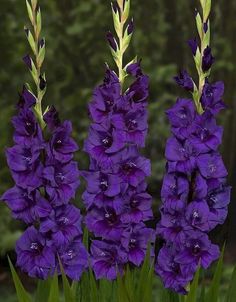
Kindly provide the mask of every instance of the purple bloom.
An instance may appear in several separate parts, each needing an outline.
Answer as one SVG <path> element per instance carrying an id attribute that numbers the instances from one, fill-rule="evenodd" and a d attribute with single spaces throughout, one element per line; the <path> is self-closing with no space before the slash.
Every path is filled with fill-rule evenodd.
<path id="1" fill-rule="evenodd" d="M 65 205 L 54 209 L 49 216 L 42 220 L 40 227 L 40 233 L 46 233 L 51 232 L 51 237 L 56 247 L 64 246 L 71 242 L 73 238 L 77 236 L 82 234 L 80 226 L 81 222 L 80 211 L 75 207 L 71 205 Z"/>
<path id="2" fill-rule="evenodd" d="M 153 215 L 151 209 L 152 199 L 151 195 L 150 195 L 144 191 L 139 192 L 139 188 L 138 190 L 131 190 L 127 192 L 127 197 L 124 199 L 128 202 L 124 205 L 125 209 L 122 214 L 121 221 L 124 223 L 133 223 L 138 224 L 142 221 L 146 221 L 151 219 Z"/>
<path id="3" fill-rule="evenodd" d="M 115 51 L 117 51 L 117 43 L 112 33 L 110 32 L 108 32 L 106 36 L 108 42 L 111 48 Z"/>
<path id="4" fill-rule="evenodd" d="M 183 205 L 180 212 L 179 209 L 174 212 L 173 211 L 167 212 L 169 211 L 162 211 L 162 215 L 161 220 L 157 226 L 156 230 L 158 235 L 161 235 L 162 238 L 169 242 L 175 242 L 175 243 L 178 247 L 185 238 L 187 232 L 192 229 L 187 222 L 184 216 L 183 215 L 183 210 L 184 212 L 185 208 Z"/>
<path id="5" fill-rule="evenodd" d="M 17 116 L 13 117 L 12 122 L 13 125 L 15 129 L 14 138 L 15 143 L 22 145 L 30 145 L 39 144 L 37 145 L 43 144 L 43 141 L 42 132 L 38 123 L 37 122 L 33 112 L 31 110 L 27 109 L 22 109 Z"/>
<path id="6" fill-rule="evenodd" d="M 74 153 L 78 150 L 78 146 L 74 140 L 69 136 L 71 136 L 72 128 L 71 122 L 67 121 L 66 120 L 63 124 L 56 128 L 56 129 L 53 133 L 48 145 L 47 152 L 48 157 L 54 160 L 57 160 L 63 163 L 69 162 L 73 157 Z"/>
<path id="7" fill-rule="evenodd" d="M 169 173 L 173 172 L 190 173 L 195 169 L 196 163 L 196 153 L 195 146 L 190 143 L 191 142 L 186 141 L 183 143 L 172 136 L 167 142 L 166 147 L 165 155 L 168 161 L 169 161 L 168 166 L 168 171 Z"/>
<path id="8" fill-rule="evenodd" d="M 221 110 L 225 108 L 225 105 L 222 99 L 222 98 L 224 91 L 224 83 L 222 82 L 217 82 L 213 84 L 208 84 L 210 83 L 206 82 L 203 88 L 202 96 L 201 99 L 201 103 L 203 107 L 204 110 L 208 110 L 214 115 L 216 115 Z"/>
<path id="9" fill-rule="evenodd" d="M 186 219 L 191 226 L 200 230 L 205 231 L 209 231 L 215 227 L 216 226 L 212 224 L 210 220 L 210 211 L 208 205 L 205 201 L 193 201 L 187 206 L 186 213 Z"/>
<path id="10" fill-rule="evenodd" d="M 112 112 L 114 107 L 116 106 L 119 101 L 121 97 L 120 93 L 121 89 L 118 77 L 117 76 L 114 72 L 108 69 L 106 71 L 106 75 L 104 81 L 104 83 L 95 89 L 93 95 L 93 99 L 89 106 L 89 110 L 90 114 L 94 121 L 95 122 L 100 123 L 106 120 Z"/>
<path id="11" fill-rule="evenodd" d="M 49 203 L 40 195 L 39 191 L 33 191 L 31 192 L 26 189 L 23 189 L 19 187 L 15 186 L 4 193 L 1 199 L 7 203 L 8 207 L 12 210 L 12 214 L 15 219 L 19 219 L 24 221 L 25 223 L 30 224 L 37 221 L 41 218 L 47 217 L 50 213 L 52 209 Z"/>
<path id="12" fill-rule="evenodd" d="M 148 125 L 147 124 L 147 112 L 144 110 L 137 110 L 135 111 L 130 111 L 125 114 L 120 113 L 112 115 L 112 124 L 114 128 L 120 131 L 125 133 L 125 141 L 129 143 L 135 144 L 141 147 L 144 147 L 145 143 L 145 139 L 147 134 Z"/>
<path id="13" fill-rule="evenodd" d="M 182 70 L 184 71 L 181 71 L 179 76 L 175 76 L 174 78 L 177 84 L 182 87 L 188 91 L 189 91 L 193 92 L 194 90 L 194 86 L 192 78 L 190 77 L 186 70 Z"/>
<path id="14" fill-rule="evenodd" d="M 195 37 L 194 39 L 190 39 L 188 42 L 188 44 L 191 49 L 194 56 L 195 56 L 197 51 L 198 45 L 197 40 Z"/>
<path id="15" fill-rule="evenodd" d="M 67 276 L 73 280 L 79 280 L 82 274 L 88 267 L 88 254 L 84 246 L 81 242 L 81 238 L 74 238 L 73 242 L 66 246 L 61 245 L 61 247 L 58 252 L 58 254 L 64 270 Z M 59 265 L 58 266 L 58 270 L 60 270 Z"/>
<path id="16" fill-rule="evenodd" d="M 122 232 L 122 224 L 120 214 L 116 213 L 114 209 L 110 208 L 106 207 L 108 208 L 99 208 L 101 209 L 93 208 L 87 215 L 86 220 L 86 224 L 89 230 L 95 234 L 95 236 L 102 237 L 105 239 L 110 240 L 120 240 Z"/>
<path id="17" fill-rule="evenodd" d="M 175 261 L 180 264 L 186 266 L 185 269 L 186 272 L 194 272 L 199 264 L 205 269 L 209 267 L 212 262 L 219 258 L 220 254 L 220 251 L 218 246 L 211 243 L 207 235 L 201 232 L 197 231 L 189 231 L 187 239 L 183 243 L 183 249 L 179 252 L 175 258 Z"/>
<path id="18" fill-rule="evenodd" d="M 196 115 L 196 110 L 192 101 L 188 99 L 178 99 L 176 103 L 171 109 L 167 111 L 167 115 L 172 127 L 171 129 L 173 133 L 177 138 L 184 139 L 188 137 L 192 131 L 192 124 L 195 119 Z"/>
<path id="19" fill-rule="evenodd" d="M 18 104 L 19 109 L 28 109 L 32 107 L 32 106 L 36 104 L 36 97 L 24 86 L 23 85 L 23 89 L 20 95 L 20 98 Z"/>
<path id="20" fill-rule="evenodd" d="M 226 175 L 228 174 L 221 157 L 219 154 L 215 153 L 211 154 L 204 154 L 199 156 L 197 160 L 197 164 L 202 175 L 204 177 L 208 179 L 211 178 L 220 178 L 228 176 Z"/>
<path id="21" fill-rule="evenodd" d="M 193 124 L 193 129 L 192 134 L 190 138 L 190 142 L 194 145 L 196 150 L 200 153 L 206 153 L 212 150 L 212 151 L 216 151 L 221 143 L 222 142 L 223 128 L 216 125 L 216 121 L 215 119 L 209 111 L 207 111 L 203 114 L 198 116 Z"/>
<path id="22" fill-rule="evenodd" d="M 49 196 L 50 200 L 53 205 L 59 206 L 63 204 L 67 204 L 70 200 L 70 199 L 75 198 L 75 194 L 78 187 L 80 183 L 79 180 L 79 173 L 77 163 L 72 161 L 72 162 L 63 165 L 59 162 L 55 162 L 55 164 L 44 167 L 43 175 L 45 182 L 45 187 L 46 191 Z"/>
<path id="23" fill-rule="evenodd" d="M 124 265 L 127 261 L 127 256 L 120 246 L 114 243 L 110 242 L 94 240 L 91 246 L 92 266 L 97 280 L 98 279 L 105 278 L 109 280 L 113 280 L 117 278 L 118 271 L 121 276 L 123 273 L 123 269 Z"/>
<path id="24" fill-rule="evenodd" d="M 177 292 L 182 294 L 186 294 L 187 292 L 185 288 L 187 283 L 192 279 L 193 275 L 188 273 L 188 274 L 185 273 L 181 264 L 176 262 L 175 259 L 176 252 L 174 248 L 171 246 L 164 246 L 159 252 L 157 262 L 155 269 L 162 279 L 164 283 L 165 287 L 173 290 Z"/>
<path id="25" fill-rule="evenodd" d="M 140 62 L 136 62 L 138 63 L 135 63 L 128 65 L 127 70 L 126 68 L 127 73 L 137 78 L 138 77 L 143 75 L 142 70 L 140 64 Z"/>
<path id="26" fill-rule="evenodd" d="M 59 117 L 58 113 L 55 108 L 54 106 L 51 106 L 47 112 L 45 113 L 43 117 L 49 129 L 49 130 L 53 131 L 55 128 L 59 127 L 61 123 Z"/>
<path id="27" fill-rule="evenodd" d="M 103 194 L 108 197 L 113 197 L 117 195 L 121 192 L 121 180 L 117 175 L 113 174 L 105 174 L 98 171 L 92 171 L 88 172 L 83 172 L 83 175 L 87 182 L 87 190 L 89 193 L 98 195 L 99 194 Z"/>
<path id="28" fill-rule="evenodd" d="M 208 45 L 205 50 L 204 50 L 202 62 L 202 68 L 204 72 L 207 72 L 211 67 L 215 60 L 216 59 L 212 56 L 211 49 Z"/>
<path id="29" fill-rule="evenodd" d="M 27 67 L 31 70 L 32 70 L 32 60 L 30 56 L 29 55 L 25 55 L 23 58 L 23 60 Z"/>
<path id="30" fill-rule="evenodd" d="M 118 270 L 122 275 L 124 264 L 130 262 L 139 266 L 144 259 L 148 240 L 145 236 L 151 231 L 144 226 L 143 222 L 152 218 L 151 197 L 147 192 L 147 185 L 144 179 L 151 174 L 150 160 L 140 155 L 139 147 L 144 147 L 148 127 L 147 122 L 147 103 L 149 78 L 143 75 L 139 62 L 127 66 L 127 73 L 136 78 L 124 94 L 122 94 L 118 77 L 113 71 L 107 70 L 104 84 L 95 89 L 93 99 L 89 106 L 92 123 L 89 130 L 89 134 L 83 149 L 90 155 L 90 171 L 82 172 L 87 184 L 86 190 L 83 194 L 84 203 L 87 209 L 86 223 L 89 230 L 98 238 L 102 238 L 103 242 L 95 240 L 91 245 L 92 265 L 97 279 L 104 278 L 111 280 L 116 279 Z M 137 238 L 137 247 L 131 247 L 127 243 L 132 232 Z M 123 247 L 120 245 L 123 240 Z"/>
<path id="31" fill-rule="evenodd" d="M 177 204 L 176 200 L 181 200 L 185 201 L 187 199 L 189 191 L 189 183 L 187 178 L 181 175 L 180 175 L 174 173 L 170 174 L 166 174 L 163 180 L 163 183 L 161 193 L 162 199 L 166 201 L 169 200 L 174 200 L 173 205 Z"/>
<path id="32" fill-rule="evenodd" d="M 46 279 L 47 278 L 54 273 L 55 267 L 55 253 L 52 247 L 47 246 L 47 242 L 44 236 L 43 236 L 33 227 L 29 227 L 17 242 L 16 244 L 17 260 L 17 265 L 25 272 L 29 274 L 29 276 L 42 279 Z"/>
<path id="33" fill-rule="evenodd" d="M 22 147 L 16 144 L 15 146 L 7 149 L 6 153 L 8 165 L 11 170 L 12 176 L 18 186 L 20 186 L 25 189 L 29 187 L 33 189 L 38 188 L 42 183 L 42 172 L 43 168 L 39 158 L 41 149 L 40 147 L 35 145 L 30 147 Z"/>
<path id="34" fill-rule="evenodd" d="M 115 168 L 118 172 L 118 174 L 122 179 L 125 183 L 129 183 L 132 186 L 136 187 L 143 181 L 146 176 L 150 176 L 151 172 L 151 170 L 150 161 L 144 157 L 140 156 L 138 151 L 136 147 L 133 147 L 129 146 L 131 147 L 124 149 L 120 155 L 120 158 L 119 163 L 116 164 Z"/>
<path id="35" fill-rule="evenodd" d="M 216 124 L 216 116 L 225 106 L 222 98 L 224 91 L 223 81 L 210 84 L 206 77 L 203 89 L 199 89 L 200 94 L 200 101 L 203 111 L 199 113 L 199 104 L 193 105 L 197 95 L 193 94 L 194 100 L 184 99 L 178 99 L 176 103 L 167 113 L 171 126 L 172 135 L 168 140 L 166 145 L 165 156 L 167 160 L 166 170 L 161 193 L 162 203 L 160 208 L 161 218 L 157 226 L 156 232 L 164 241 L 164 245 L 159 254 L 156 266 L 156 271 L 162 279 L 165 287 L 186 295 L 186 287 L 193 278 L 199 264 L 206 269 L 220 256 L 219 247 L 210 242 L 208 235 L 217 225 L 223 224 L 227 216 L 231 188 L 226 183 L 227 171 L 219 152 L 219 148 L 222 141 L 223 129 Z M 202 64 L 202 69 L 206 76 L 210 75 L 209 71 L 214 61 L 210 48 L 208 45 L 203 53 Z M 176 80 L 179 85 L 191 91 L 194 85 L 190 75 L 184 71 Z M 197 39 L 188 41 L 194 56 L 200 55 Z M 208 32 L 208 21 L 203 26 L 204 32 Z"/>
<path id="36" fill-rule="evenodd" d="M 142 76 L 137 76 L 137 78 L 131 85 L 125 95 L 127 98 L 131 107 L 131 108 L 136 109 L 141 107 L 146 107 L 147 97 L 148 99 L 149 93 L 149 80 L 148 76 L 144 75 L 140 75 Z"/>
<path id="37" fill-rule="evenodd" d="M 143 261 L 145 257 L 147 248 L 147 244 L 152 240 L 152 236 L 153 232 L 150 228 L 146 228 L 144 224 L 141 223 L 136 225 L 135 226 L 125 230 L 122 235 L 121 242 L 122 245 L 127 252 L 128 256 L 128 260 L 132 263 L 137 266 L 140 266 Z"/>
<path id="38" fill-rule="evenodd" d="M 132 18 L 128 24 L 127 29 L 127 30 L 128 35 L 131 35 L 133 33 L 134 29 L 134 22 Z"/>
<path id="39" fill-rule="evenodd" d="M 107 167 L 111 167 L 114 163 L 114 158 L 109 155 L 116 153 L 124 147 L 125 143 L 125 135 L 123 131 L 108 129 L 98 124 L 93 124 L 90 128 L 89 135 L 88 139 L 85 141 L 85 145 L 84 150 L 92 155 L 95 160 L 97 160 L 99 164 Z"/>

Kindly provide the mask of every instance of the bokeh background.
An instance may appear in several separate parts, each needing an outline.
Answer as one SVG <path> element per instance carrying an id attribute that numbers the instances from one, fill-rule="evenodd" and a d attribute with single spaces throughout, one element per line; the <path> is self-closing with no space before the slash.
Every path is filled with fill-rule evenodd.
<path id="1" fill-rule="evenodd" d="M 48 88 L 44 104 L 54 104 L 60 112 L 61 118 L 72 120 L 74 127 L 74 136 L 82 148 L 89 122 L 87 115 L 87 105 L 91 97 L 93 87 L 102 81 L 104 73 L 104 61 L 114 67 L 108 46 L 105 41 L 105 34 L 112 26 L 110 2 L 106 0 L 40 0 L 43 16 L 43 34 L 46 38 L 47 50 L 45 68 L 48 84 Z M 132 0 L 132 12 L 135 22 L 135 32 L 130 49 L 127 54 L 127 62 L 137 54 L 141 57 L 144 70 L 151 78 L 150 92 L 149 121 L 150 128 L 146 151 L 146 155 L 152 159 L 152 177 L 149 181 L 149 190 L 155 199 L 153 205 L 156 217 L 158 220 L 158 204 L 160 200 L 160 188 L 165 166 L 164 153 L 164 146 L 169 133 L 169 129 L 165 112 L 175 101 L 178 96 L 185 96 L 184 92 L 174 85 L 173 77 L 181 67 L 187 68 L 195 75 L 193 60 L 186 41 L 196 35 L 194 16 L 194 9 L 198 4 L 198 0 Z M 224 226 L 217 229 L 212 236 L 216 242 L 228 241 L 226 258 L 229 263 L 236 263 L 236 116 L 236 40 L 235 36 L 236 28 L 236 1 L 230 0 L 214 0 L 213 4 L 212 21 L 212 42 L 213 52 L 217 60 L 212 72 L 212 80 L 225 80 L 225 98 L 228 108 L 220 117 L 219 122 L 225 127 L 224 142 L 222 148 L 223 156 L 229 172 L 229 183 L 233 186 L 232 199 L 228 219 Z M 23 30 L 23 25 L 28 23 L 24 0 L 0 0 L 0 195 L 13 184 L 7 167 L 3 149 L 12 145 L 12 128 L 10 122 L 15 111 L 14 107 L 18 99 L 18 94 L 24 82 L 31 80 L 21 59 L 29 50 Z M 24 225 L 11 219 L 9 211 L 4 204 L 0 204 L 0 302 L 5 293 L 12 289 L 6 258 L 7 252 L 14 259 L 14 244 L 23 229 Z M 81 150 L 77 155 L 81 169 L 87 167 L 87 157 Z M 82 206 L 79 193 L 76 202 L 78 206 Z M 9 301 L 16 301 L 8 293 Z"/>

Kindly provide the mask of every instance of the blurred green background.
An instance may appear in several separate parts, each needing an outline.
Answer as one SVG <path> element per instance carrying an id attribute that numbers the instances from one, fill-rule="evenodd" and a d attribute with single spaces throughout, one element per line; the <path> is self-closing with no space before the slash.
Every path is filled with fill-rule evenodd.
<path id="1" fill-rule="evenodd" d="M 45 68 L 48 84 L 48 88 L 44 104 L 54 104 L 58 108 L 62 119 L 71 119 L 74 126 L 74 135 L 81 147 L 86 136 L 88 124 L 87 105 L 91 97 L 93 87 L 102 81 L 104 73 L 104 61 L 114 67 L 109 50 L 105 41 L 105 33 L 112 28 L 112 20 L 109 0 L 40 0 L 43 17 L 43 34 L 46 38 L 47 50 Z M 137 54 L 141 57 L 144 70 L 150 77 L 151 81 L 150 92 L 149 120 L 150 130 L 145 154 L 152 159 L 152 177 L 149 181 L 149 189 L 154 198 L 153 206 L 158 220 L 158 205 L 162 178 L 165 166 L 164 155 L 164 146 L 169 133 L 168 123 L 164 112 L 174 103 L 177 96 L 185 96 L 184 92 L 174 85 L 173 77 L 181 67 L 187 68 L 196 76 L 192 58 L 186 42 L 190 38 L 196 35 L 194 16 L 194 8 L 198 5 L 198 0 L 132 0 L 132 9 L 131 13 L 134 17 L 136 30 L 127 57 L 127 62 Z M 212 80 L 224 80 L 226 87 L 225 98 L 228 108 L 220 117 L 219 121 L 225 128 L 224 142 L 222 148 L 223 155 L 229 172 L 229 182 L 233 187 L 232 200 L 229 217 L 224 226 L 217 229 L 213 235 L 215 241 L 222 242 L 228 240 L 227 258 L 229 262 L 236 262 L 236 210 L 236 147 L 236 41 L 235 37 L 236 27 L 236 1 L 215 0 L 213 4 L 212 23 L 212 41 L 213 53 L 218 58 L 212 72 Z M 15 111 L 14 107 L 18 99 L 18 92 L 25 81 L 30 81 L 30 77 L 21 59 L 29 50 L 24 34 L 23 26 L 28 23 L 24 0 L 0 0 L 0 7 L 0 190 L 0 194 L 13 184 L 7 167 L 4 155 L 4 147 L 12 145 L 12 129 L 10 121 Z M 10 214 L 5 205 L 0 204 L 0 301 L 11 283 L 8 273 L 6 258 L 6 252 L 14 258 L 14 242 L 19 235 L 24 225 L 11 219 Z M 87 157 L 81 150 L 77 155 L 81 169 L 87 167 Z M 79 193 L 76 202 L 80 206 L 81 202 Z"/>

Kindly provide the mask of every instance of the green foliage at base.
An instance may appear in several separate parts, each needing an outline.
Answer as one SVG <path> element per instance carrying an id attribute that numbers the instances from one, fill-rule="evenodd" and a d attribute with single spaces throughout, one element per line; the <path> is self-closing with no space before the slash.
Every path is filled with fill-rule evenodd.
<path id="1" fill-rule="evenodd" d="M 33 295 L 26 291 L 13 266 L 9 258 L 9 262 L 19 302 L 110 302 L 235 302 L 236 292 L 236 266 L 231 275 L 227 287 L 224 291 L 223 298 L 220 292 L 221 282 L 223 278 L 222 274 L 223 270 L 223 258 L 224 248 L 221 256 L 214 270 L 213 278 L 210 282 L 206 280 L 202 271 L 198 270 L 193 281 L 189 287 L 189 292 L 187 296 L 182 296 L 165 289 L 158 278 L 155 276 L 153 264 L 150 260 L 150 253 L 148 253 L 144 262 L 140 269 L 131 269 L 128 267 L 123 277 L 119 276 L 116 281 L 110 282 L 106 280 L 102 280 L 96 281 L 92 269 L 84 273 L 80 281 L 70 283 L 65 275 L 62 265 L 61 268 L 62 275 L 59 281 L 57 274 L 50 279 L 43 281 L 39 280 L 36 291 Z"/>

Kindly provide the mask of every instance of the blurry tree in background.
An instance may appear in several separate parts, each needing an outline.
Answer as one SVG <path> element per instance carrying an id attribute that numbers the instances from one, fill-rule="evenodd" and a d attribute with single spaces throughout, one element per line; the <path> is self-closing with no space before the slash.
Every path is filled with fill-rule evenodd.
<path id="1" fill-rule="evenodd" d="M 100 0 L 39 0 L 43 12 L 44 34 L 47 43 L 46 72 L 48 87 L 46 96 L 47 104 L 54 104 L 58 109 L 63 119 L 71 119 L 74 126 L 74 136 L 82 148 L 88 125 L 87 105 L 92 93 L 92 87 L 101 82 L 104 74 L 104 62 L 109 62 L 113 68 L 112 59 L 104 38 L 106 31 L 112 28 L 110 1 Z M 151 94 L 149 110 L 150 114 L 150 129 L 146 154 L 152 159 L 153 175 L 150 181 L 150 192 L 154 197 L 154 209 L 158 218 L 158 206 L 161 182 L 165 166 L 164 155 L 164 147 L 169 131 L 165 112 L 174 102 L 177 96 L 184 96 L 182 90 L 178 89 L 172 79 L 181 67 L 193 69 L 194 64 L 186 42 L 195 33 L 194 16 L 194 6 L 198 1 L 180 0 L 132 0 L 132 11 L 134 16 L 136 29 L 132 47 L 128 55 L 130 59 L 136 54 L 141 57 L 145 72 L 150 75 L 151 83 Z M 27 71 L 21 59 L 29 50 L 24 36 L 23 27 L 27 19 L 24 0 L 0 0 L 0 134 L 0 194 L 13 184 L 7 168 L 4 153 L 4 147 L 12 145 L 12 128 L 9 121 L 14 113 L 14 107 L 18 99 L 17 90 L 21 89 L 23 83 L 29 80 Z M 217 62 L 212 73 L 215 80 L 224 80 L 226 85 L 225 99 L 229 108 L 221 116 L 221 122 L 225 127 L 223 150 L 226 164 L 230 172 L 229 180 L 232 186 L 236 188 L 236 53 L 236 43 L 235 35 L 236 29 L 236 2 L 232 0 L 219 0 L 213 2 L 212 30 L 213 52 L 217 58 Z M 0 205 L 0 250 L 2 254 L 7 250 L 12 248 L 15 240 L 18 236 L 21 225 L 12 221 L 5 205 Z M 87 156 L 80 150 L 77 155 L 81 170 L 87 167 Z M 236 215 L 236 191 L 234 188 L 230 213 L 231 218 Z M 236 225 L 236 220 L 231 219 L 231 238 Z M 225 235 L 229 232 L 227 226 L 221 229 Z M 81 207 L 81 200 L 77 197 L 77 204 Z"/>

